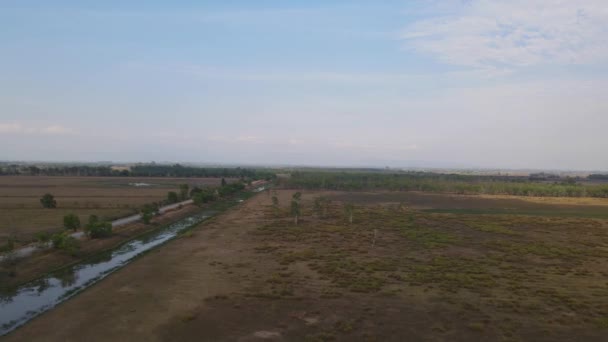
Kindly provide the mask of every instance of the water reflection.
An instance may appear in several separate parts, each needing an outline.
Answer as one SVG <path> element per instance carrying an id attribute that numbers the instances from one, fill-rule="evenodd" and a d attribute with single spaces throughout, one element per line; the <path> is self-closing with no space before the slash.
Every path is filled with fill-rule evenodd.
<path id="1" fill-rule="evenodd" d="M 173 238 L 181 231 L 199 223 L 217 213 L 212 210 L 208 210 L 181 220 L 161 230 L 129 242 L 113 251 L 101 254 L 87 261 L 46 277 L 24 285 L 19 288 L 0 294 L 0 336 L 9 332 L 33 318 L 99 281 L 109 274 L 124 266 L 138 255 L 159 245 Z M 232 205 L 238 203 L 238 198 L 233 201 L 225 204 Z"/>

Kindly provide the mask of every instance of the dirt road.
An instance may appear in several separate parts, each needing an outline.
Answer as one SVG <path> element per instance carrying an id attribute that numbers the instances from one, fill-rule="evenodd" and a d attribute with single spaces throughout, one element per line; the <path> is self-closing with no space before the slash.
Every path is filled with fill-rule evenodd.
<path id="1" fill-rule="evenodd" d="M 364 199 L 360 193 L 322 193 L 334 200 L 325 219 L 313 213 L 314 200 L 320 193 L 302 192 L 302 219 L 295 225 L 290 214 L 291 191 L 278 191 L 279 209 L 271 206 L 271 193 L 261 193 L 139 259 L 77 296 L 4 337 L 8 341 L 402 341 L 573 341 L 606 341 L 608 322 L 606 275 L 607 222 L 598 219 L 530 216 L 428 213 L 395 206 L 391 193 L 388 203 Z M 339 198 L 358 203 L 354 224 L 345 220 L 343 202 Z"/>
<path id="2" fill-rule="evenodd" d="M 39 244 L 33 244 L 19 248 L 15 250 L 11 253 L 11 257 L 16 258 L 22 258 L 27 257 L 31 255 L 35 252 L 43 249 L 47 249 L 51 247 L 51 243 L 41 245 Z M 142 217 L 141 213 L 118 219 L 111 222 L 112 227 L 122 226 L 139 221 Z M 193 200 L 189 200 L 183 201 L 178 203 L 167 205 L 160 208 L 158 213 L 163 214 L 167 212 L 181 207 L 182 206 L 193 204 Z M 74 238 L 81 239 L 85 237 L 85 233 L 83 231 L 79 231 L 71 234 Z M 6 258 L 6 255 L 0 255 L 0 262 Z"/>
<path id="3" fill-rule="evenodd" d="M 229 294 L 242 289 L 247 281 L 232 279 L 232 275 L 215 266 L 214 262 L 220 262 L 226 265 L 252 262 L 251 255 L 233 252 L 244 249 L 240 238 L 248 229 L 248 224 L 260 213 L 255 209 L 267 196 L 260 194 L 196 230 L 192 237 L 178 239 L 145 256 L 112 275 L 99 284 L 5 337 L 7 341 L 109 341 L 156 341 L 165 339 L 163 328 L 176 322 L 188 321 L 196 310 L 200 309 L 206 299 Z"/>

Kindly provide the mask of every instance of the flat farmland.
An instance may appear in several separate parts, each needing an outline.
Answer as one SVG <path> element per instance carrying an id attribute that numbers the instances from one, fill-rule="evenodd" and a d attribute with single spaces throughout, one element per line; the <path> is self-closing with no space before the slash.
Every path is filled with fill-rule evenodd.
<path id="1" fill-rule="evenodd" d="M 80 216 L 81 221 L 85 221 L 88 216 L 93 214 L 106 219 L 113 219 L 128 215 L 133 213 L 145 204 L 165 199 L 168 191 L 178 191 L 179 184 L 187 184 L 191 187 L 196 186 L 218 186 L 221 180 L 216 178 L 146 178 L 124 177 L 56 177 L 4 176 L 0 178 L 0 242 L 11 236 L 24 242 L 32 239 L 35 233 L 42 231 L 54 231 L 61 228 L 63 216 L 69 213 L 74 213 Z M 41 196 L 48 192 L 54 195 L 57 202 L 57 209 L 43 209 L 39 201 Z"/>
<path id="2" fill-rule="evenodd" d="M 443 213 L 491 215 L 515 215 L 569 217 L 582 217 L 604 219 L 608 219 L 608 199 L 604 198 L 574 197 L 533 197 L 498 195 L 465 195 L 412 192 L 385 191 L 387 192 L 332 192 L 327 195 L 334 200 L 364 205 L 374 204 L 385 205 L 402 205 L 406 207 L 427 212 Z"/>
<path id="3" fill-rule="evenodd" d="M 464 212 L 433 212 L 426 209 L 448 208 L 455 199 L 448 195 L 434 197 L 434 206 L 426 205 L 414 209 L 415 195 L 403 193 L 390 195 L 335 192 L 302 192 L 300 221 L 296 226 L 290 214 L 290 203 L 295 190 L 276 191 L 278 207 L 272 205 L 272 192 L 258 195 L 112 274 L 100 283 L 6 337 L 6 341 L 28 341 L 42 339 L 60 342 L 79 335 L 90 341 L 119 340 L 171 341 L 182 340 L 229 341 L 283 340 L 292 341 L 606 341 L 608 328 L 608 220 L 581 216 L 559 216 L 563 201 L 554 206 L 551 215 L 518 215 L 516 206 L 513 213 L 472 214 Z M 501 199 L 467 196 L 467 208 L 484 210 L 505 204 Z M 333 198 L 325 215 L 321 217 L 313 206 L 318 196 Z M 356 202 L 352 223 L 346 218 L 344 204 Z M 508 198 L 517 201 L 528 211 L 526 199 Z M 407 195 L 410 199 L 409 206 L 400 204 Z"/>

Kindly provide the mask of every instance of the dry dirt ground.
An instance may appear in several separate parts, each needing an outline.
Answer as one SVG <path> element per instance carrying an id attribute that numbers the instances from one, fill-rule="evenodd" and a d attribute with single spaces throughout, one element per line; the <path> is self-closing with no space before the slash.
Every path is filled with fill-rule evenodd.
<path id="1" fill-rule="evenodd" d="M 33 239 L 35 233 L 42 231 L 54 232 L 61 229 L 64 215 L 74 213 L 80 216 L 82 222 L 86 222 L 89 215 L 96 215 L 107 220 L 115 219 L 132 214 L 146 204 L 165 199 L 169 191 L 178 191 L 179 184 L 185 183 L 194 186 L 216 186 L 220 184 L 220 178 L 157 178 L 135 177 L 58 177 L 36 176 L 1 176 L 0 181 L 0 246 L 10 235 L 23 243 Z M 55 209 L 43 209 L 39 201 L 46 192 L 54 195 L 59 206 Z M 145 183 L 151 186 L 137 187 L 129 184 Z"/>
<path id="2" fill-rule="evenodd" d="M 295 227 L 288 213 L 292 191 L 278 191 L 280 209 L 271 207 L 271 193 L 258 195 L 132 263 L 81 294 L 5 337 L 6 341 L 251 341 L 274 340 L 301 341 L 421 341 L 607 341 L 608 332 L 608 224 L 598 218 L 426 212 L 390 201 L 364 200 L 362 194 L 322 193 L 333 200 L 323 218 L 313 212 L 313 200 L 319 193 L 303 193 L 301 222 Z M 344 219 L 342 201 L 356 202 L 353 224 Z"/>

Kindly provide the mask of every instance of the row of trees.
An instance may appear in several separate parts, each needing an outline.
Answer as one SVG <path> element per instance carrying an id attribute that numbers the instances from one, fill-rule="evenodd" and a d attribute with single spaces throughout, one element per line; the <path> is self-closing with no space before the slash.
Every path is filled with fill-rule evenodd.
<path id="1" fill-rule="evenodd" d="M 84 227 L 84 230 L 87 235 L 92 238 L 102 238 L 111 236 L 112 232 L 112 225 L 110 222 L 102 220 L 96 215 L 90 215 L 87 223 Z M 78 231 L 81 227 L 81 223 L 80 218 L 78 215 L 72 213 L 64 216 L 63 221 L 63 226 L 66 231 L 70 231 L 74 232 Z"/>
<path id="2" fill-rule="evenodd" d="M 186 166 L 179 164 L 170 165 L 148 164 L 140 164 L 130 167 L 130 169 L 114 169 L 110 166 L 71 165 L 59 166 L 49 166 L 17 165 L 13 165 L 0 166 L 0 175 L 67 176 L 105 176 L 109 177 L 120 176 L 143 177 L 221 177 L 234 178 L 263 179 L 272 180 L 275 176 L 274 172 L 264 169 L 243 168 L 239 167 L 233 168 L 217 168 Z"/>
<path id="3" fill-rule="evenodd" d="M 229 196 L 246 188 L 244 182 L 237 182 L 229 184 L 222 178 L 222 185 L 217 188 L 207 188 L 203 189 L 196 187 L 190 190 L 188 184 L 182 184 L 179 189 L 179 194 L 176 192 L 169 192 L 167 202 L 172 203 L 192 198 L 194 203 L 199 206 L 205 203 L 213 201 L 221 197 Z M 72 213 L 64 216 L 63 221 L 64 231 L 53 234 L 42 232 L 38 233 L 36 237 L 37 241 L 44 243 L 50 242 L 55 249 L 62 250 L 72 255 L 77 255 L 80 249 L 80 244 L 77 238 L 72 235 L 82 227 L 80 217 Z M 96 239 L 110 237 L 113 232 L 111 222 L 101 220 L 97 215 L 90 215 L 87 223 L 84 227 L 85 234 L 92 239 Z M 151 220 L 154 216 L 159 214 L 160 203 L 152 203 L 144 206 L 141 211 L 142 221 L 146 224 L 150 224 Z M 57 203 L 51 194 L 45 194 L 40 201 L 45 208 L 55 208 Z M 4 249 L 11 250 L 14 248 L 12 239 Z"/>
<path id="4" fill-rule="evenodd" d="M 313 207 L 313 211 L 320 219 L 324 219 L 328 217 L 332 201 L 328 197 L 322 196 L 314 198 Z M 294 224 L 298 225 L 302 207 L 301 202 L 301 192 L 297 192 L 292 195 L 290 206 L 290 214 L 294 220 Z M 353 223 L 353 219 L 355 207 L 352 203 L 344 203 L 343 207 L 346 220 L 351 224 Z M 279 215 L 281 211 L 280 209 L 279 200 L 276 193 L 272 197 L 272 207 L 276 215 Z"/>
<path id="5" fill-rule="evenodd" d="M 194 187 L 191 191 L 188 184 L 181 184 L 179 187 L 179 193 L 172 191 L 167 194 L 167 200 L 144 205 L 141 211 L 142 219 L 145 224 L 149 224 L 154 215 L 158 215 L 161 205 L 177 203 L 192 198 L 195 205 L 200 205 L 213 201 L 219 197 L 224 197 L 235 193 L 244 189 L 246 185 L 242 182 L 237 182 L 229 184 L 222 178 L 221 186 L 218 188 L 204 188 Z M 89 229 L 91 237 L 101 237 L 105 234 L 105 230 L 99 225 L 101 224 L 96 216 L 90 216 L 88 227 L 92 227 Z M 81 225 L 79 216 L 73 214 L 69 214 L 64 217 L 64 228 L 75 231 L 79 229 Z M 44 208 L 57 208 L 57 202 L 52 194 L 48 193 L 41 197 L 40 202 Z"/>
<path id="6" fill-rule="evenodd" d="M 583 185 L 570 182 L 550 183 L 533 182 L 524 178 L 505 181 L 477 176 L 443 175 L 419 173 L 369 173 L 295 172 L 283 181 L 283 185 L 294 188 L 307 189 L 356 190 L 378 190 L 443 192 L 463 194 L 501 194 L 525 196 L 578 197 L 599 197 L 608 198 L 608 185 Z"/>
<path id="7" fill-rule="evenodd" d="M 221 180 L 221 186 L 217 188 L 200 188 L 196 186 L 191 189 L 189 188 L 188 184 L 182 184 L 179 188 L 179 193 L 172 191 L 168 193 L 166 203 L 171 204 L 189 199 L 193 200 L 194 204 L 199 205 L 213 201 L 219 197 L 224 197 L 245 189 L 245 184 L 241 181 L 228 184 L 223 177 Z"/>
<path id="8" fill-rule="evenodd" d="M 36 240 L 41 243 L 45 244 L 50 242 L 53 248 L 64 251 L 73 256 L 77 255 L 80 249 L 80 241 L 72 234 L 81 228 L 81 222 L 79 216 L 74 214 L 69 214 L 64 216 L 63 221 L 64 231 L 53 234 L 50 234 L 46 232 L 39 232 L 36 236 Z M 92 239 L 106 238 L 112 235 L 112 224 L 109 222 L 101 220 L 95 215 L 90 215 L 87 223 L 84 227 L 85 234 Z"/>
<path id="9" fill-rule="evenodd" d="M 183 166 L 179 164 L 171 165 L 143 164 L 131 167 L 129 175 L 134 176 L 163 177 L 215 177 L 259 179 L 272 180 L 275 176 L 274 172 L 262 169 L 253 169 L 237 167 L 235 168 L 208 168 L 188 166 Z"/>

